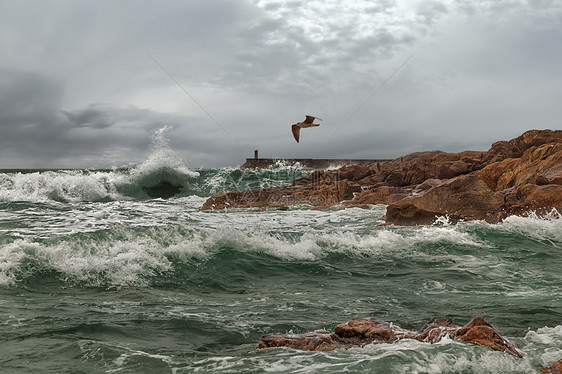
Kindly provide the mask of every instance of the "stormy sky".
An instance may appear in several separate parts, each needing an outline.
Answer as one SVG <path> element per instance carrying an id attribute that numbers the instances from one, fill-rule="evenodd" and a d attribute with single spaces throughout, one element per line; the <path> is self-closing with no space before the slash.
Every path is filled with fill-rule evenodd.
<path id="1" fill-rule="evenodd" d="M 0 1 L 0 168 L 66 168 L 109 167 L 146 159 L 150 151 L 150 139 L 156 130 L 167 125 L 171 147 L 192 167 L 239 165 L 258 148 L 262 157 L 371 158 L 393 158 L 415 151 L 439 149 L 444 151 L 485 150 L 496 140 L 511 139 L 529 129 L 562 129 L 562 0 L 216 0 L 148 1 L 144 0 L 98 1 L 70 0 L 37 1 Z M 305 113 L 322 117 L 321 127 L 302 130 L 300 145 L 293 140 L 289 126 L 304 119 Z"/>

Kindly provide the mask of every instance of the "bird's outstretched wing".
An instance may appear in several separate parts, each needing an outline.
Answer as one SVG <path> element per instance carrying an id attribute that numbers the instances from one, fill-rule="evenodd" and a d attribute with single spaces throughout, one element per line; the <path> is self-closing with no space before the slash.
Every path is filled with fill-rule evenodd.
<path id="1" fill-rule="evenodd" d="M 322 119 L 320 118 L 308 115 L 306 115 L 305 118 L 304 123 L 313 123 L 314 120 L 317 119 L 322 121 Z"/>
<path id="2" fill-rule="evenodd" d="M 300 133 L 300 126 L 297 124 L 295 124 L 291 126 L 292 133 L 297 143 L 299 143 Z"/>

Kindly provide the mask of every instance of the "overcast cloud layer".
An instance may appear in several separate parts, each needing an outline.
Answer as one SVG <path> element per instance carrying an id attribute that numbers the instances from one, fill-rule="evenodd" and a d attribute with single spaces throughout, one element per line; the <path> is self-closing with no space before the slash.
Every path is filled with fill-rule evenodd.
<path id="1" fill-rule="evenodd" d="M 394 158 L 414 151 L 438 149 L 446 151 L 487 150 L 493 141 L 513 138 L 532 128 L 562 129 L 562 1 L 550 0 L 400 0 L 272 0 L 106 1 L 58 0 L 47 2 L 21 0 L 0 2 L 0 168 L 110 167 L 147 159 L 151 134 L 165 125 L 174 127 L 169 133 L 172 148 L 193 167 L 239 165 L 258 148 L 262 157 Z M 290 124 L 303 120 L 305 113 L 322 117 L 321 127 L 302 131 L 300 145 L 291 138 Z"/>

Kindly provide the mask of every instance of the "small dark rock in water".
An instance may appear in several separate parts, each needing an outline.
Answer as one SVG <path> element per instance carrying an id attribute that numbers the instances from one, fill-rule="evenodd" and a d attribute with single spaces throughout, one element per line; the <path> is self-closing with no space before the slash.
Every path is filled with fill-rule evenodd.
<path id="1" fill-rule="evenodd" d="M 540 374 L 562 374 L 562 359 L 558 361 L 547 367 L 545 367 L 540 369 Z"/>
<path id="2" fill-rule="evenodd" d="M 521 353 L 516 349 L 514 345 L 501 336 L 490 324 L 479 316 L 465 326 L 458 325 L 447 318 L 434 321 L 427 325 L 418 332 L 405 329 L 393 324 L 372 318 L 357 318 L 335 327 L 334 334 L 326 331 L 319 331 L 293 336 L 278 334 L 264 335 L 257 348 L 286 347 L 303 350 L 316 351 L 328 351 L 339 348 L 361 347 L 371 343 L 391 343 L 401 339 L 414 339 L 419 341 L 432 343 L 440 340 L 443 336 L 448 335 L 453 338 L 467 342 L 483 345 L 495 350 L 507 353 L 518 358 L 522 357 Z"/>
<path id="3" fill-rule="evenodd" d="M 156 185 L 149 187 L 143 187 L 143 189 L 147 194 L 149 196 L 153 198 L 163 198 L 165 199 L 170 198 L 176 195 L 180 192 L 183 187 L 182 185 L 174 185 L 166 181 L 159 183 Z"/>

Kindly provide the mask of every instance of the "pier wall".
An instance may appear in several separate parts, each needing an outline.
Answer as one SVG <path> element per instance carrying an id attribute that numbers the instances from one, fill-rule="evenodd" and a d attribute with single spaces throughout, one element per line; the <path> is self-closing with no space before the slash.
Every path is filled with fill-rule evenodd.
<path id="1" fill-rule="evenodd" d="M 375 163 L 393 161 L 390 159 L 317 159 L 307 158 L 295 159 L 273 158 L 247 158 L 245 163 L 240 168 L 266 168 L 280 161 L 290 165 L 297 163 L 299 163 L 308 168 L 315 169 L 325 169 L 331 167 L 337 167 L 349 165 L 360 164 L 370 165 Z"/>

